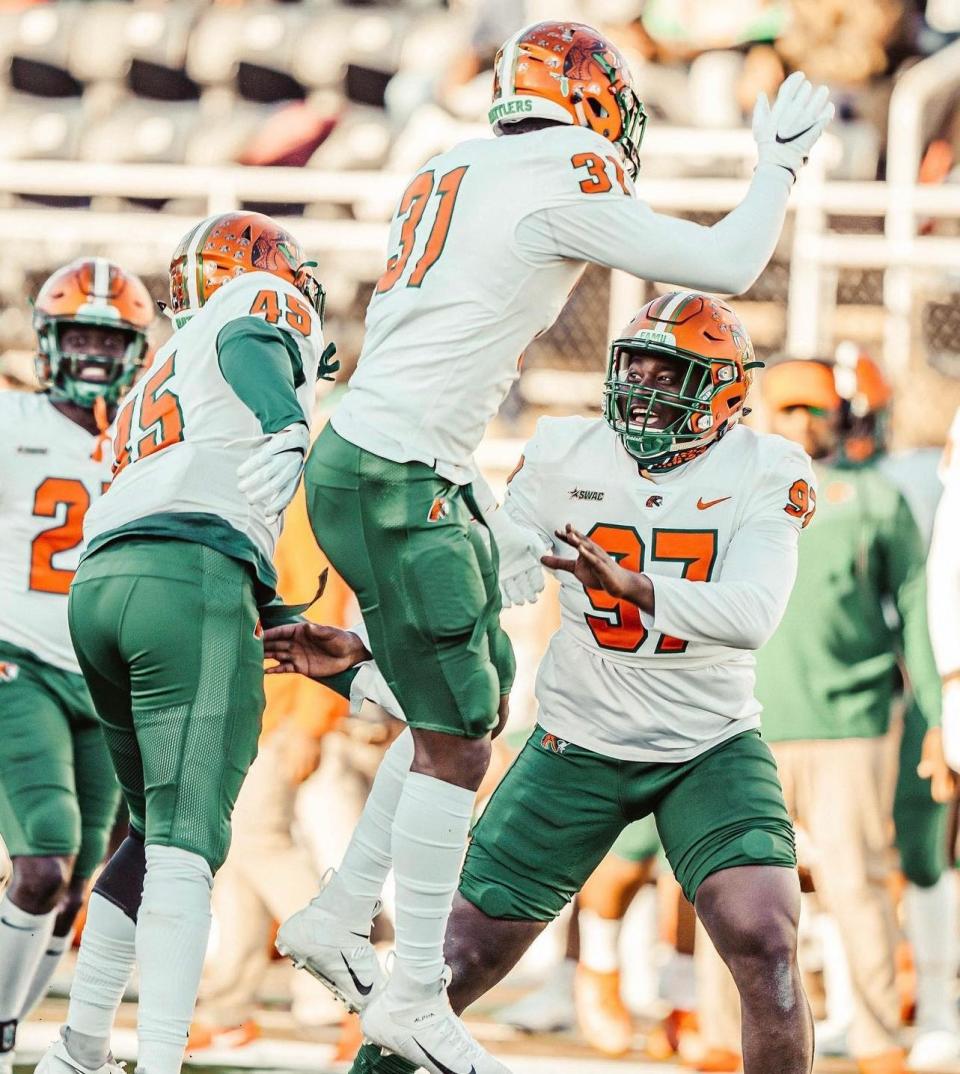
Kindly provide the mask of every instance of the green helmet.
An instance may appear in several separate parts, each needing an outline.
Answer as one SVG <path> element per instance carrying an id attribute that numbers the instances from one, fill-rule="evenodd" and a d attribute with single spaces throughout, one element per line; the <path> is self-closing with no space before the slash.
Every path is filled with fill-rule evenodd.
<path id="1" fill-rule="evenodd" d="M 611 343 L 604 389 L 604 413 L 607 422 L 620 438 L 627 450 L 647 469 L 654 471 L 671 469 L 700 455 L 748 412 L 743 407 L 752 377 L 751 369 L 762 364 L 756 361 L 749 336 L 733 310 L 720 300 L 704 293 L 678 291 L 663 295 L 646 304 L 617 339 Z M 666 390 L 627 379 L 631 362 L 639 356 L 658 356 L 685 362 L 681 385 L 675 390 Z M 673 414 L 665 425 L 654 427 L 651 422 L 656 410 Z"/>
<path id="2" fill-rule="evenodd" d="M 145 357 L 147 349 L 147 331 L 154 317 L 154 303 L 140 279 L 104 258 L 81 258 L 53 273 L 41 288 L 34 305 L 33 325 L 38 341 L 36 372 L 41 385 L 54 398 L 92 409 L 98 397 L 110 404 L 115 403 L 132 382 Z M 123 356 L 118 358 L 96 353 L 68 353 L 61 346 L 62 331 L 71 326 L 94 326 L 121 330 L 127 340 Z M 92 366 L 99 366 L 104 374 L 98 379 L 84 378 L 83 373 Z"/>

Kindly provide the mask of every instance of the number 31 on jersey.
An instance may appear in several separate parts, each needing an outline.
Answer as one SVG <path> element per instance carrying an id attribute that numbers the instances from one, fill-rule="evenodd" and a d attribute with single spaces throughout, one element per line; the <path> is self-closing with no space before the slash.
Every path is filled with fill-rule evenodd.
<path id="1" fill-rule="evenodd" d="M 422 171 L 411 182 L 402 196 L 397 216 L 402 219 L 399 250 L 388 259 L 387 266 L 375 289 L 376 294 L 384 294 L 395 286 L 403 275 L 416 243 L 418 229 L 435 190 L 439 201 L 423 253 L 414 267 L 406 283 L 406 287 L 420 287 L 425 277 L 443 252 L 461 184 L 470 166 L 461 166 L 446 173 L 436 182 L 434 170 Z"/>

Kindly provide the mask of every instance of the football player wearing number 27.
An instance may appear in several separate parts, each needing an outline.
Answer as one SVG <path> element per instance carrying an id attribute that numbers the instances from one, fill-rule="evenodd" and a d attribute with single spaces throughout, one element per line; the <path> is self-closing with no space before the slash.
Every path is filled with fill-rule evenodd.
<path id="1" fill-rule="evenodd" d="M 507 1069 L 476 1044 L 448 1006 L 442 940 L 456 885 L 477 789 L 488 765 L 491 734 L 501 725 L 514 670 L 512 652 L 498 621 L 502 604 L 531 602 L 542 588 L 542 536 L 500 510 L 478 474 L 472 455 L 519 371 L 518 357 L 556 318 L 588 262 L 626 271 L 637 277 L 725 292 L 746 290 L 764 268 L 779 238 L 791 185 L 833 111 L 824 88 L 815 90 L 800 72 L 786 80 L 772 108 L 761 98 L 753 120 L 760 158 L 744 202 L 711 229 L 659 215 L 635 199 L 633 185 L 646 118 L 621 53 L 595 30 L 576 23 L 546 22 L 519 31 L 498 54 L 490 121 L 497 138 L 468 141 L 429 161 L 405 189 L 391 227 L 389 260 L 368 308 L 364 349 L 347 393 L 311 453 L 304 476 L 311 519 L 319 544 L 359 599 L 373 655 L 407 715 L 412 730 L 389 751 L 356 834 L 358 845 L 377 847 L 377 868 L 354 868 L 354 849 L 317 899 L 282 927 L 277 945 L 360 1011 L 368 1038 L 436 1074 L 496 1074 Z M 386 986 L 366 936 L 391 863 L 397 880 L 396 966 Z M 488 546 L 472 521 L 481 521 L 493 539 Z"/>
<path id="2" fill-rule="evenodd" d="M 55 271 L 37 293 L 33 316 L 38 342 L 36 367 L 41 393 L 0 391 L 0 524 L 4 535 L 0 558 L 0 838 L 7 840 L 15 871 L 14 881 L 0 904 L 0 1072 L 8 1073 L 13 1064 L 17 1025 L 41 999 L 67 945 L 91 875 L 103 858 L 118 807 L 120 791 L 70 639 L 67 620 L 67 593 L 81 552 L 83 517 L 111 478 L 103 439 L 121 396 L 144 361 L 155 306 L 141 280 L 103 258 L 82 258 Z"/>
<path id="3" fill-rule="evenodd" d="M 38 1074 L 118 1074 L 109 1050 L 112 1024 L 135 962 L 139 969 L 138 1069 L 148 1074 L 178 1074 L 194 1009 L 209 929 L 211 883 L 229 848 L 231 810 L 256 750 L 264 701 L 261 610 L 275 599 L 276 575 L 271 562 L 284 509 L 298 486 L 308 439 L 308 423 L 317 376 L 330 370 L 321 351 L 323 293 L 292 236 L 262 214 L 237 212 L 210 217 L 191 230 L 176 249 L 170 268 L 170 311 L 176 330 L 120 405 L 111 433 L 113 484 L 85 515 L 83 554 L 70 590 L 68 616 L 71 636 L 129 812 L 131 832 L 103 870 L 92 895 L 72 986 L 66 1026 L 39 1062 Z"/>

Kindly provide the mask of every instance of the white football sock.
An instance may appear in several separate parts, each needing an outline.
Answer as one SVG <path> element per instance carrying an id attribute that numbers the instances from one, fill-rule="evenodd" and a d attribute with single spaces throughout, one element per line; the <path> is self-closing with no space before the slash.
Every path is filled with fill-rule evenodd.
<path id="1" fill-rule="evenodd" d="M 323 893 L 323 904 L 343 918 L 352 929 L 364 932 L 368 930 L 392 863 L 392 837 L 395 814 L 414 755 L 414 745 L 412 733 L 407 728 L 394 742 L 383 757 L 366 803 L 339 868 Z"/>
<path id="2" fill-rule="evenodd" d="M 933 887 L 923 888 L 909 883 L 905 891 L 906 931 L 913 948 L 917 979 L 917 1027 L 921 1030 L 944 1030 L 956 1033 L 959 1029 L 953 996 L 958 962 L 957 913 L 957 899 L 954 873 L 947 869 Z"/>
<path id="3" fill-rule="evenodd" d="M 6 895 L 0 903 L 0 1024 L 16 1021 L 20 1018 L 25 999 L 53 928 L 56 910 L 40 915 L 34 915 L 20 909 Z"/>
<path id="4" fill-rule="evenodd" d="M 47 992 L 51 981 L 71 940 L 72 930 L 65 936 L 58 936 L 51 934 L 31 982 L 20 1013 L 21 1021 L 42 1001 Z"/>
<path id="5" fill-rule="evenodd" d="M 693 955 L 679 952 L 671 948 L 660 970 L 659 992 L 661 997 L 673 1010 L 696 1010 L 697 1003 L 695 959 Z"/>
<path id="6" fill-rule="evenodd" d="M 146 873 L 136 932 L 136 951 L 139 973 L 138 1040 L 138 1067 L 148 1074 L 179 1074 L 198 992 L 211 923 L 211 903 L 212 873 L 207 862 L 198 855 L 175 847 L 148 845 L 146 849 Z"/>
<path id="7" fill-rule="evenodd" d="M 411 772 L 406 779 L 394 821 L 392 846 L 397 890 L 396 923 L 396 963 L 390 984 L 391 993 L 405 1001 L 415 1001 L 434 991 L 442 976 L 444 968 L 443 948 L 446 925 L 458 884 L 476 793 L 426 775 Z"/>
<path id="8" fill-rule="evenodd" d="M 619 944 L 623 923 L 621 919 L 604 919 L 592 910 L 581 909 L 579 917 L 580 943 L 580 964 L 590 970 L 600 973 L 612 973 L 620 969 Z"/>
<path id="9" fill-rule="evenodd" d="M 68 1050 L 75 1060 L 85 1066 L 95 1069 L 104 1063 L 110 1051 L 110 1036 L 114 1020 L 135 963 L 135 922 L 120 909 L 94 889 L 89 901 L 82 939 L 70 992 L 69 1006 L 64 1037 Z"/>

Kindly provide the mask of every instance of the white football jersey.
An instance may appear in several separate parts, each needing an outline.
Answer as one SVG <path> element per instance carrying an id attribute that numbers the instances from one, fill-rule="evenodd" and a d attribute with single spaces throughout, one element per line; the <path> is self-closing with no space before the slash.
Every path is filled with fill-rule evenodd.
<path id="1" fill-rule="evenodd" d="M 35 653 L 37 658 L 60 669 L 80 673 L 67 624 L 67 595 L 82 549 L 84 514 L 99 499 L 110 478 L 110 462 L 94 459 L 99 439 L 59 412 L 46 395 L 0 390 L 0 527 L 4 536 L 0 546 L 0 639 Z"/>
<path id="2" fill-rule="evenodd" d="M 637 199 L 612 144 L 595 132 L 573 125 L 516 135 L 467 141 L 430 160 L 406 188 L 391 227 L 387 267 L 368 306 L 364 348 L 346 394 L 332 418 L 333 427 L 345 439 L 394 462 L 424 462 L 450 481 L 463 484 L 473 480 L 472 454 L 519 372 L 524 349 L 556 320 L 587 262 L 618 268 L 640 277 L 719 292 L 738 291 L 760 272 L 774 250 L 790 186 L 786 170 L 759 167 L 744 203 L 711 230 L 654 212 Z"/>
<path id="3" fill-rule="evenodd" d="M 574 559 L 575 551 L 554 536 L 568 522 L 601 545 L 626 568 L 646 573 L 654 582 L 656 612 L 652 617 L 600 590 L 588 590 L 569 572 L 560 572 L 561 624 L 541 665 L 537 683 L 541 725 L 561 739 L 625 761 L 685 761 L 736 734 L 759 726 L 761 706 L 754 696 L 753 652 L 773 633 L 785 609 L 796 574 L 798 533 L 816 507 L 812 470 L 807 455 L 793 443 L 737 425 L 702 456 L 654 479 L 640 475 L 638 465 L 603 419 L 542 418 L 509 487 L 504 507 L 517 522 L 535 529 L 554 545 L 554 554 Z"/>
<path id="4" fill-rule="evenodd" d="M 957 536 L 960 531 L 960 409 L 951 426 L 939 471 L 944 490 L 937 509 L 927 568 L 928 617 L 930 636 L 938 670 L 943 678 L 960 672 L 960 541 Z"/>
<path id="5" fill-rule="evenodd" d="M 305 380 L 296 390 L 304 421 L 309 424 L 322 342 L 320 319 L 293 285 L 270 273 L 258 272 L 239 276 L 223 286 L 159 349 L 149 368 L 123 402 L 113 425 L 112 452 L 115 477 L 106 495 L 87 515 L 84 531 L 87 543 L 96 548 L 116 531 L 165 533 L 190 539 L 203 515 L 229 527 L 224 551 L 247 550 L 262 580 L 276 579 L 271 563 L 282 522 L 268 522 L 262 508 L 252 506 L 238 487 L 237 468 L 265 440 L 259 421 L 232 389 L 220 370 L 217 352 L 218 333 L 232 320 L 255 315 L 290 333 L 298 344 Z"/>

